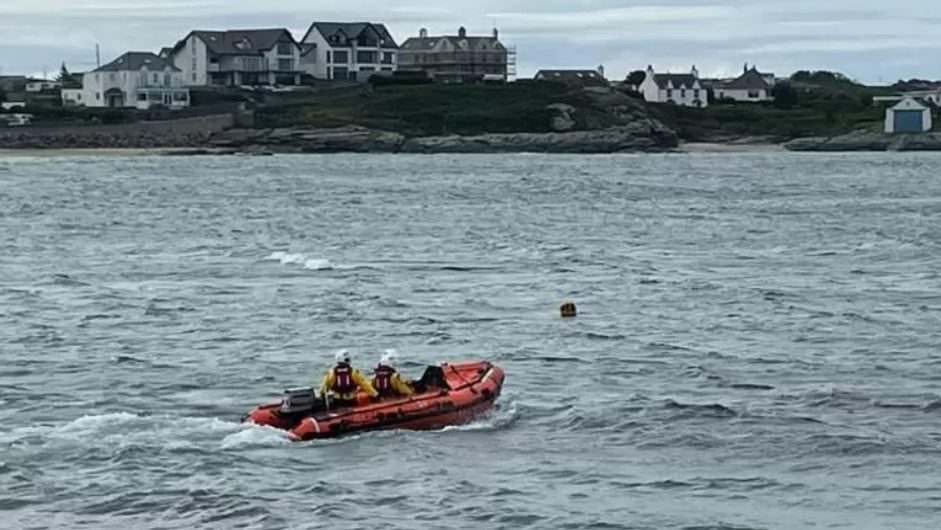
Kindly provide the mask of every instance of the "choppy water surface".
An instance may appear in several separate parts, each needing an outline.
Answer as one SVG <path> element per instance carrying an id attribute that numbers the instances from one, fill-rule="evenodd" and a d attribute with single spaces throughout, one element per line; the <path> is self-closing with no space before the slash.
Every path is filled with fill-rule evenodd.
<path id="1" fill-rule="evenodd" d="M 0 159 L 0 521 L 12 529 L 454 528 L 933 529 L 941 516 L 941 398 L 939 392 L 941 157 L 915 154 L 847 155 L 752 154 L 647 156 L 339 156 L 333 157 Z M 291 444 L 275 430 L 238 424 L 240 414 L 286 387 L 315 383 L 339 347 L 353 350 L 357 364 L 368 369 L 385 348 L 397 349 L 414 376 L 424 364 L 459 358 L 492 357 L 509 372 L 499 411 L 471 425 L 437 432 L 367 434 L 335 441 Z M 559 320 L 556 306 L 569 296 L 580 304 L 577 320 Z"/>

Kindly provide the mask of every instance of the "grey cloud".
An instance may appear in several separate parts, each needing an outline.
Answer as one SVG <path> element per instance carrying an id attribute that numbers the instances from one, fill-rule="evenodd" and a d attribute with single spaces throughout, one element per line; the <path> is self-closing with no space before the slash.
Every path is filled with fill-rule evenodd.
<path id="1" fill-rule="evenodd" d="M 941 5 L 935 0 L 908 0 L 885 6 L 848 0 L 663 0 L 656 1 L 594 0 L 477 0 L 469 4 L 436 0 L 406 0 L 394 3 L 383 0 L 358 0 L 350 6 L 323 1 L 291 1 L 269 4 L 246 0 L 33 0 L 26 2 L 0 1 L 0 68 L 36 74 L 45 65 L 53 67 L 65 59 L 80 69 L 94 67 L 94 44 L 101 43 L 103 61 L 130 49 L 153 50 L 172 44 L 192 29 L 274 26 L 290 28 L 299 38 L 314 19 L 384 21 L 399 41 L 416 34 L 420 27 L 427 27 L 431 33 L 454 32 L 462 24 L 471 32 L 488 32 L 495 22 L 507 44 L 516 45 L 521 76 L 529 76 L 541 67 L 592 67 L 604 63 L 609 76 L 618 77 L 649 63 L 657 67 L 687 70 L 694 62 L 703 73 L 735 73 L 745 60 L 785 75 L 797 69 L 835 69 L 865 80 L 906 77 L 941 77 L 934 60 L 941 48 L 929 39 L 941 27 Z"/>

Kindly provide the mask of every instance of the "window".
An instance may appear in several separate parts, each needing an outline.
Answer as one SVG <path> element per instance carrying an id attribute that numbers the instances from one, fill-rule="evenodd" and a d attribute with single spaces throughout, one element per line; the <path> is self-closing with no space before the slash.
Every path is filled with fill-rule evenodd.
<path id="1" fill-rule="evenodd" d="M 293 55 L 294 47 L 292 43 L 288 42 L 279 42 L 277 51 L 278 55 Z"/>
<path id="2" fill-rule="evenodd" d="M 347 67 L 335 67 L 333 70 L 333 79 L 347 79 L 349 70 Z"/>
<path id="3" fill-rule="evenodd" d="M 673 90 L 671 89 L 667 89 L 666 92 L 667 92 L 667 96 L 668 98 L 672 98 L 673 96 Z"/>
<path id="4" fill-rule="evenodd" d="M 375 67 L 369 67 L 363 66 L 365 67 L 361 67 L 360 70 L 362 72 L 373 72 L 375 71 Z"/>
<path id="5" fill-rule="evenodd" d="M 695 89 L 694 92 L 694 98 L 697 98 L 697 100 L 700 96 L 700 91 L 699 89 Z"/>
<path id="6" fill-rule="evenodd" d="M 147 101 L 147 94 L 144 92 L 139 92 L 138 95 L 138 101 Z"/>
<path id="7" fill-rule="evenodd" d="M 192 74 L 192 81 L 195 82 L 197 81 L 197 73 L 194 71 Z"/>
<path id="8" fill-rule="evenodd" d="M 171 74 L 165 72 L 164 77 L 164 86 L 168 87 L 173 85 L 172 84 L 172 78 Z"/>
<path id="9" fill-rule="evenodd" d="M 328 63 L 332 62 L 331 59 L 331 52 L 328 50 L 326 53 L 326 60 Z"/>
<path id="10" fill-rule="evenodd" d="M 382 64 L 393 64 L 395 61 L 395 54 L 390 52 L 384 52 L 382 58 Z"/>
<path id="11" fill-rule="evenodd" d="M 260 58 L 256 57 L 242 57 L 241 60 L 242 66 L 242 70 L 247 71 L 262 71 L 262 62 Z"/>
<path id="12" fill-rule="evenodd" d="M 96 92 L 96 100 L 100 100 L 101 98 L 101 94 L 100 92 Z"/>
<path id="13" fill-rule="evenodd" d="M 153 83 L 156 84 L 154 85 L 159 84 L 159 74 L 157 73 L 153 73 Z"/>
<path id="14" fill-rule="evenodd" d="M 685 98 L 686 96 L 686 89 L 681 89 L 681 92 L 680 96 L 681 98 Z"/>
<path id="15" fill-rule="evenodd" d="M 334 51 L 334 63 L 339 64 L 349 64 L 349 51 Z"/>
<path id="16" fill-rule="evenodd" d="M 371 51 L 357 51 L 357 62 L 361 64 L 374 64 L 378 62 L 378 56 L 377 52 Z"/>
<path id="17" fill-rule="evenodd" d="M 179 102 L 183 102 L 187 101 L 187 93 L 185 92 L 174 92 L 173 95 L 173 101 Z"/>
<path id="18" fill-rule="evenodd" d="M 760 91 L 758 90 L 748 90 L 748 98 L 750 98 L 755 99 L 760 98 Z"/>
<path id="19" fill-rule="evenodd" d="M 294 59 L 278 59 L 278 70 L 283 72 L 294 71 Z"/>

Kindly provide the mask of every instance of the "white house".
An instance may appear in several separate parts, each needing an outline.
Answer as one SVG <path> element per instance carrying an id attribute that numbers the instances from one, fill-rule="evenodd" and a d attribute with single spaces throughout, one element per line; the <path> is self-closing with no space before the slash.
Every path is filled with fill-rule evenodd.
<path id="1" fill-rule="evenodd" d="M 884 128 L 885 133 L 917 133 L 930 131 L 933 125 L 930 107 L 911 96 L 903 96 L 899 102 L 893 106 L 886 109 Z"/>
<path id="2" fill-rule="evenodd" d="M 84 104 L 83 96 L 84 88 L 63 88 L 61 91 L 61 98 L 64 106 L 83 106 Z"/>
<path id="3" fill-rule="evenodd" d="M 678 74 L 672 73 L 656 74 L 653 67 L 648 65 L 644 80 L 638 88 L 648 102 L 670 102 L 683 106 L 707 107 L 708 100 L 705 88 L 701 85 L 698 71 L 694 65 L 689 74 Z"/>
<path id="4" fill-rule="evenodd" d="M 61 83 L 51 80 L 31 78 L 27 80 L 26 87 L 26 91 L 30 93 L 37 93 L 46 90 L 53 90 L 61 86 Z"/>
<path id="5" fill-rule="evenodd" d="M 160 55 L 168 59 L 178 68 L 183 71 L 186 84 L 190 86 L 204 86 L 208 85 L 225 86 L 300 85 L 300 48 L 290 31 L 284 28 L 270 29 L 213 31 L 193 30 L 173 47 L 161 49 Z"/>
<path id="6" fill-rule="evenodd" d="M 773 99 L 772 89 L 775 83 L 775 77 L 773 73 L 761 73 L 753 65 L 750 69 L 746 63 L 742 75 L 730 81 L 717 83 L 713 88 L 715 99 L 721 99 L 726 98 L 741 102 L 754 102 L 767 101 Z"/>
<path id="7" fill-rule="evenodd" d="M 398 46 L 389 32 L 383 24 L 363 22 L 353 23 L 314 22 L 300 42 L 305 51 L 302 64 L 306 72 L 319 79 L 345 79 L 366 81 L 373 73 L 390 74 L 397 69 L 397 60 Z"/>
<path id="8" fill-rule="evenodd" d="M 91 107 L 131 108 L 146 109 L 156 105 L 177 108 L 189 106 L 189 91 L 184 85 L 182 72 L 166 60 L 159 57 L 150 52 L 127 52 L 111 62 L 84 74 L 81 95 L 76 99 L 81 101 L 84 106 Z"/>

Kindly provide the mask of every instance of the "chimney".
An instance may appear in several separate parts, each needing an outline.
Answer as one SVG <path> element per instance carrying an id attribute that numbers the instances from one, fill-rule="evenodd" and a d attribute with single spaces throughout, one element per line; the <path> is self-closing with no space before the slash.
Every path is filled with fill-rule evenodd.
<path id="1" fill-rule="evenodd" d="M 605 70 L 603 65 L 599 65 L 597 68 L 598 71 L 602 78 L 605 74 Z"/>
<path id="2" fill-rule="evenodd" d="M 421 39 L 427 38 L 428 35 L 427 30 L 426 28 L 421 28 L 419 34 Z"/>
<path id="3" fill-rule="evenodd" d="M 493 39 L 498 39 L 499 37 L 499 33 L 497 28 L 495 27 L 493 30 Z"/>
<path id="4" fill-rule="evenodd" d="M 695 65 L 693 65 L 691 69 L 691 74 L 692 74 L 694 78 L 698 79 L 699 77 L 699 72 Z"/>
<path id="5" fill-rule="evenodd" d="M 745 64 L 744 62 L 743 73 L 747 73 L 748 71 L 748 63 L 746 62 Z"/>
<path id="6" fill-rule="evenodd" d="M 465 38 L 466 36 L 466 28 L 462 26 L 461 26 L 458 31 L 458 37 L 461 38 Z"/>

